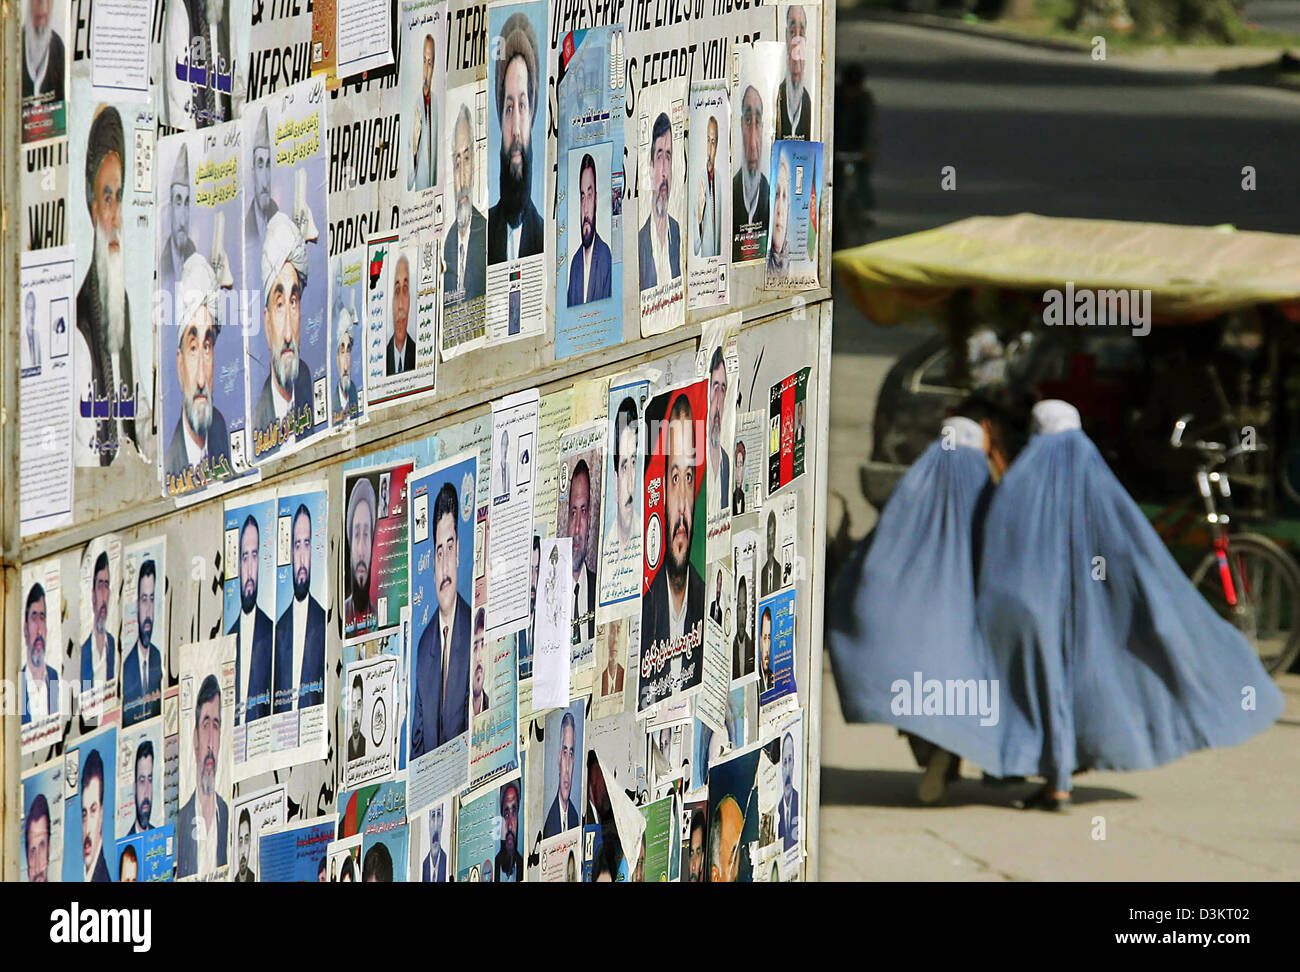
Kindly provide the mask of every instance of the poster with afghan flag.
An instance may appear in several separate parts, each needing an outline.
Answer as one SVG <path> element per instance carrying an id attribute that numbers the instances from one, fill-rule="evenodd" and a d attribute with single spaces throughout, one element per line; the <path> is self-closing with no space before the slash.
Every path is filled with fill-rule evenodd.
<path id="1" fill-rule="evenodd" d="M 769 496 L 805 473 L 807 398 L 807 385 L 811 368 L 804 368 L 770 387 L 768 446 L 768 481 L 767 492 Z"/>
<path id="2" fill-rule="evenodd" d="M 706 497 L 705 483 L 707 382 L 702 380 L 660 394 L 649 401 L 645 413 L 644 511 L 642 641 L 638 712 L 667 699 L 681 698 L 699 690 L 703 674 L 703 641 Z"/>

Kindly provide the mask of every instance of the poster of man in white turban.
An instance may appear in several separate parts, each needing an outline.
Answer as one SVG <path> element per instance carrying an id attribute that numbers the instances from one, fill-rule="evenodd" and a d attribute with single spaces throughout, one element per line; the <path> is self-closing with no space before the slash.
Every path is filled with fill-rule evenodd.
<path id="1" fill-rule="evenodd" d="M 159 139 L 156 154 L 157 235 L 162 412 L 159 425 L 163 443 L 163 492 L 169 496 L 185 496 L 248 471 L 240 307 L 241 291 L 247 291 L 240 234 L 241 208 L 240 123 L 231 121 L 203 132 L 181 133 Z"/>
<path id="2" fill-rule="evenodd" d="M 250 419 L 251 458 L 256 463 L 298 447 L 328 427 L 332 352 L 328 317 L 331 281 L 328 269 L 327 161 L 324 80 L 319 76 L 249 104 L 243 114 L 243 170 L 247 187 L 244 241 L 245 278 L 255 324 L 245 327 L 247 408 Z"/>

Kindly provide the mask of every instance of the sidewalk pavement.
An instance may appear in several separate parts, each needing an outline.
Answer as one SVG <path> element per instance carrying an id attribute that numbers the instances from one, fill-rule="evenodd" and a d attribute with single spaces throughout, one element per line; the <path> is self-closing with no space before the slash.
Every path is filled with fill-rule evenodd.
<path id="1" fill-rule="evenodd" d="M 1203 77 L 1209 75 L 1223 82 L 1264 84 L 1293 89 L 1300 88 L 1300 49 L 1249 45 L 1207 45 L 1173 44 L 1125 51 L 1111 50 L 1107 52 L 1106 63 L 1133 69 L 1180 72 Z M 1044 50 L 1090 57 L 1091 46 L 1085 41 L 1044 35 L 1028 25 L 1021 26 L 933 14 L 901 12 L 874 6 L 841 6 L 836 11 L 840 20 L 877 20 L 966 34 L 970 36 L 1003 41 Z"/>
<path id="2" fill-rule="evenodd" d="M 1076 777 L 1075 806 L 1067 815 L 1013 809 L 1011 801 L 1032 789 L 1027 785 L 998 789 L 983 786 L 976 768 L 963 763 L 963 779 L 950 786 L 945 806 L 921 808 L 914 795 L 920 775 L 906 742 L 889 726 L 844 724 L 827 658 L 823 679 L 821 849 L 820 880 L 987 881 L 1036 880 L 1133 881 L 1294 881 L 1300 878 L 1300 842 L 1297 838 L 1297 801 L 1300 796 L 1300 676 L 1288 675 L 1280 680 L 1288 703 L 1283 717 L 1271 729 L 1236 748 L 1197 752 L 1156 770 L 1131 773 L 1093 772 Z M 1104 826 L 1105 839 L 1094 839 Z"/>

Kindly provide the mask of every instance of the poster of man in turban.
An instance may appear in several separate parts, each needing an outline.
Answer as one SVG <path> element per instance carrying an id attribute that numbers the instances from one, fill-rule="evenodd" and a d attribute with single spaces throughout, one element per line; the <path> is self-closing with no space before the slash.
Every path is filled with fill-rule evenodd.
<path id="1" fill-rule="evenodd" d="M 331 306 L 327 246 L 326 151 L 323 78 L 318 76 L 249 104 L 243 114 L 243 173 L 251 194 L 245 217 L 244 256 L 246 288 L 255 294 L 253 316 L 262 325 L 245 327 L 247 408 L 250 419 L 251 458 L 257 463 L 296 448 L 328 428 L 331 360 L 327 311 Z"/>
<path id="2" fill-rule="evenodd" d="M 67 65 L 64 42 L 68 17 L 68 4 L 63 0 L 22 0 L 20 6 L 23 19 L 21 46 L 21 79 L 22 142 L 33 142 L 64 135 L 66 131 L 66 107 Z"/>
<path id="3" fill-rule="evenodd" d="M 88 78 L 75 78 L 70 106 L 70 169 L 74 199 L 69 199 L 69 239 L 76 241 L 76 273 L 79 284 L 76 303 L 76 326 L 72 344 L 74 373 L 74 455 L 77 466 L 108 467 L 128 456 L 153 457 L 152 406 L 154 336 L 150 319 L 154 266 L 153 183 L 144 184 L 137 169 L 138 133 L 154 131 L 154 114 L 148 106 L 95 102 Z M 76 199 L 75 182 L 82 181 L 85 208 Z"/>
<path id="4" fill-rule="evenodd" d="M 546 279 L 544 222 L 541 214 L 549 168 L 546 157 L 547 134 L 546 53 L 541 44 L 547 33 L 547 2 L 541 1 L 494 6 L 489 9 L 489 49 L 499 52 L 489 67 L 488 180 L 490 202 L 487 220 L 487 343 L 503 342 L 544 332 Z"/>
<path id="5" fill-rule="evenodd" d="M 163 485 L 166 496 L 183 496 L 248 471 L 239 292 L 246 289 L 239 233 L 241 214 L 239 142 L 242 132 L 238 122 L 229 122 L 204 132 L 179 133 L 159 140 L 156 155 L 157 243 L 160 328 L 163 458 Z"/>

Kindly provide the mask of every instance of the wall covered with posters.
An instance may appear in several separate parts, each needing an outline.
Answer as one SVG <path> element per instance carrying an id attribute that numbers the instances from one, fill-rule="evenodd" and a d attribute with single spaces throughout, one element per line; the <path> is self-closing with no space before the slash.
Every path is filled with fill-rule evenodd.
<path id="1" fill-rule="evenodd" d="M 816 877 L 821 583 L 830 330 L 827 180 L 833 7 L 726 2 L 569 4 L 337 0 L 336 4 L 23 1 L 19 171 L 23 217 L 4 243 L 21 255 L 21 289 L 3 341 L 21 363 L 5 488 L 5 675 L 21 719 L 5 723 L 4 877 L 25 880 L 799 880 Z"/>

